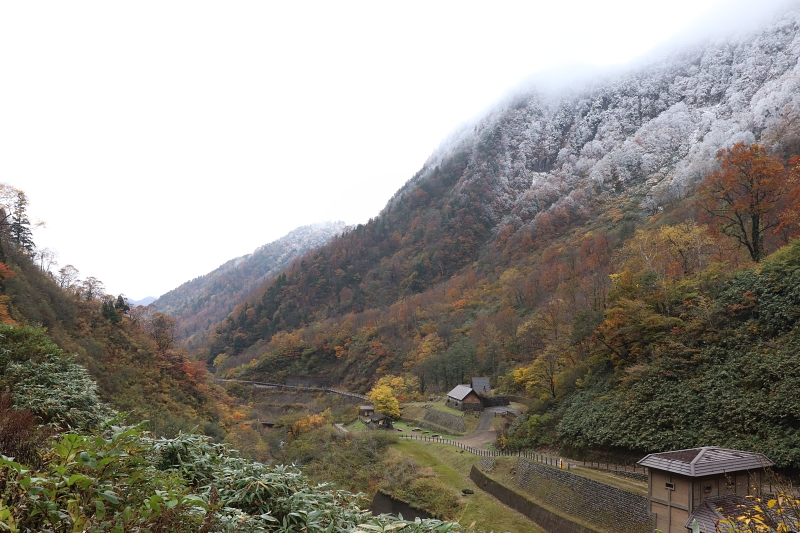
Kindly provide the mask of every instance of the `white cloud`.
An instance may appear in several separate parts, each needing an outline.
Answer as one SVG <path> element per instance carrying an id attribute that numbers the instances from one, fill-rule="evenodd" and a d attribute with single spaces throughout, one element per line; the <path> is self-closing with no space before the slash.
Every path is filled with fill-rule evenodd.
<path id="1" fill-rule="evenodd" d="M 0 170 L 4 180 L 29 192 L 32 213 L 48 221 L 48 229 L 36 232 L 37 244 L 59 249 L 61 260 L 103 280 L 110 290 L 138 298 L 161 293 L 309 222 L 334 218 L 357 224 L 378 213 L 393 192 L 415 173 L 443 137 L 534 72 L 566 64 L 611 65 L 632 60 L 673 36 L 710 10 L 728 5 L 722 0 L 679 0 L 659 5 L 637 1 L 573 2 L 269 2 L 5 3 L 0 8 L 0 68 L 5 76 L 0 88 Z"/>

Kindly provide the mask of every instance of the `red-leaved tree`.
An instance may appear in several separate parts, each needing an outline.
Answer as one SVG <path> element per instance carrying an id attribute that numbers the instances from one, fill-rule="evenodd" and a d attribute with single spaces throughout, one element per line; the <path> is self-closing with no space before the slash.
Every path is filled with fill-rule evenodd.
<path id="1" fill-rule="evenodd" d="M 793 209 L 788 199 L 791 186 L 782 163 L 777 159 L 768 155 L 763 147 L 757 144 L 748 146 L 743 143 L 737 143 L 732 147 L 718 152 L 717 156 L 720 161 L 720 168 L 708 176 L 699 193 L 699 206 L 712 215 L 711 225 L 722 233 L 736 239 L 740 245 L 746 247 L 753 261 L 757 262 L 765 257 L 764 238 L 768 231 L 777 229 Z"/>

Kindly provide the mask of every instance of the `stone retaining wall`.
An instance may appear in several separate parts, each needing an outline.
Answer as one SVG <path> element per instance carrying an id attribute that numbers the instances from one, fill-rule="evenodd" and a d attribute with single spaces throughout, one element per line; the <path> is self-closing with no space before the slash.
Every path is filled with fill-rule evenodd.
<path id="1" fill-rule="evenodd" d="M 481 395 L 481 402 L 484 407 L 503 406 L 508 406 L 510 402 L 506 396 L 485 396 Z"/>
<path id="2" fill-rule="evenodd" d="M 464 432 L 456 432 L 451 429 L 431 423 L 420 420 L 410 419 L 400 419 L 412 426 L 415 426 L 432 431 L 443 434 L 452 434 L 463 435 Z"/>
<path id="3" fill-rule="evenodd" d="M 597 532 L 550 511 L 533 502 L 521 494 L 491 479 L 473 466 L 470 473 L 470 477 L 480 489 L 484 490 L 505 504 L 529 518 L 549 533 L 597 533 Z"/>
<path id="4" fill-rule="evenodd" d="M 432 408 L 427 410 L 424 416 L 424 420 L 459 433 L 466 433 L 466 426 L 463 417 L 443 412 Z"/>
<path id="5" fill-rule="evenodd" d="M 519 487 L 532 494 L 536 500 L 570 515 L 597 526 L 600 530 L 617 533 L 651 533 L 653 525 L 645 497 L 562 470 L 520 459 L 518 469 L 517 482 Z"/>

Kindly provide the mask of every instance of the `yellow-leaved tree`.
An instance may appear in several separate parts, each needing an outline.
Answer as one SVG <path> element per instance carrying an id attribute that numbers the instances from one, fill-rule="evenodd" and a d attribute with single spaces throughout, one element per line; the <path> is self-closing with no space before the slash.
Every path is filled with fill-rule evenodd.
<path id="1" fill-rule="evenodd" d="M 330 423 L 333 421 L 333 416 L 330 409 L 327 409 L 321 413 L 309 414 L 295 421 L 288 429 L 288 433 L 295 438 L 305 433 L 312 431 Z"/>
<path id="2" fill-rule="evenodd" d="M 377 385 L 368 393 L 368 397 L 373 404 L 377 412 L 393 419 L 398 419 L 400 416 L 400 411 L 398 399 L 394 395 L 392 389 L 386 385 Z"/>
<path id="3" fill-rule="evenodd" d="M 419 378 L 409 373 L 398 376 L 389 374 L 379 379 L 373 390 L 379 386 L 385 386 L 390 388 L 392 395 L 396 397 L 400 402 L 420 400 L 420 387 Z"/>

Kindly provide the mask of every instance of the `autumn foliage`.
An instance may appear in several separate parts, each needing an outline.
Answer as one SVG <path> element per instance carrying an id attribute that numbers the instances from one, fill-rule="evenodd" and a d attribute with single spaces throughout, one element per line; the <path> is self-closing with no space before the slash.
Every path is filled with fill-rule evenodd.
<path id="1" fill-rule="evenodd" d="M 743 143 L 737 143 L 733 147 L 719 151 L 720 169 L 708 176 L 699 193 L 699 205 L 710 214 L 712 225 L 722 233 L 734 238 L 742 246 L 746 248 L 753 261 L 761 261 L 766 255 L 765 240 L 778 229 L 785 229 L 788 235 L 793 237 L 800 232 L 800 227 L 787 226 L 786 221 L 798 211 L 797 196 L 797 183 L 791 179 L 781 161 L 768 155 L 764 147 L 756 144 L 748 146 Z"/>

